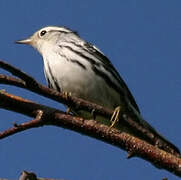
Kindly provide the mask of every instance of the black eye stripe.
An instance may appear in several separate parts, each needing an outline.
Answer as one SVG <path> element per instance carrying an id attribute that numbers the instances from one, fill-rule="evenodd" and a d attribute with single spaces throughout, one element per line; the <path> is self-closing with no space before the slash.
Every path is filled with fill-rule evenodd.
<path id="1" fill-rule="evenodd" d="M 46 30 L 42 30 L 40 33 L 40 37 L 41 36 L 45 35 L 47 31 Z"/>

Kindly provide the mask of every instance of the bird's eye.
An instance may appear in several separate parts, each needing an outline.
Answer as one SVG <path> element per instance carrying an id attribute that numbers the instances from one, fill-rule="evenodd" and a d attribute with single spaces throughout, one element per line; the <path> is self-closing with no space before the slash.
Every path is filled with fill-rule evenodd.
<path id="1" fill-rule="evenodd" d="M 42 30 L 40 33 L 40 36 L 44 36 L 45 35 L 47 31 L 46 30 Z"/>

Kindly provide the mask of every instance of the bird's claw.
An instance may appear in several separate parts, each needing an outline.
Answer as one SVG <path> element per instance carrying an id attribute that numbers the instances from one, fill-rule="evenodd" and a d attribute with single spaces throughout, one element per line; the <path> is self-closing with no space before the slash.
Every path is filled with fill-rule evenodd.
<path id="1" fill-rule="evenodd" d="M 66 101 L 67 100 L 71 97 L 71 92 L 67 92 L 65 91 L 63 93 L 62 91 L 64 98 L 65 96 Z M 71 111 L 71 108 L 69 107 L 67 107 L 66 112 L 68 115 Z"/>
<path id="2" fill-rule="evenodd" d="M 69 107 L 67 107 L 66 112 L 68 115 L 71 111 L 71 108 Z"/>
<path id="3" fill-rule="evenodd" d="M 120 111 L 121 107 L 119 106 L 117 107 L 116 107 L 110 120 L 111 124 L 109 128 L 110 129 L 119 121 L 120 113 Z"/>
<path id="4" fill-rule="evenodd" d="M 95 121 L 96 118 L 96 114 L 95 109 L 92 109 L 91 114 L 91 115 Z"/>
<path id="5" fill-rule="evenodd" d="M 67 100 L 70 96 L 71 98 L 71 92 L 65 92 L 67 91 L 63 92 L 63 94 Z"/>

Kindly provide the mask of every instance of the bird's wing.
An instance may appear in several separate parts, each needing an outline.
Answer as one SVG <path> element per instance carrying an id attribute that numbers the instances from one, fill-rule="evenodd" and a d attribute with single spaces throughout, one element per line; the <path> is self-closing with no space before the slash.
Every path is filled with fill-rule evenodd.
<path id="1" fill-rule="evenodd" d="M 85 43 L 85 46 L 89 52 L 90 53 L 102 62 L 103 66 L 111 71 L 113 76 L 118 80 L 116 81 L 119 81 L 121 88 L 119 89 L 123 89 L 125 94 L 126 94 L 126 95 L 130 102 L 136 110 L 140 113 L 140 111 L 136 102 L 129 89 L 124 81 L 119 74 L 110 61 L 98 48 L 89 43 Z"/>

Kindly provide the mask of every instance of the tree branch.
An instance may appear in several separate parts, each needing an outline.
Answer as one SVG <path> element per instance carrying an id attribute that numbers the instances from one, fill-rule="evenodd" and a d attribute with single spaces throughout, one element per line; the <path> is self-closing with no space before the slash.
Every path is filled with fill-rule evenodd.
<path id="1" fill-rule="evenodd" d="M 181 177 L 181 159 L 176 157 L 149 144 L 144 141 L 130 135 L 126 133 L 121 133 L 117 130 L 113 128 L 110 131 L 108 126 L 101 124 L 97 123 L 97 121 L 93 120 L 86 120 L 82 118 L 69 115 L 59 110 L 35 103 L 31 101 L 24 99 L 20 97 L 9 94 L 3 91 L 0 91 L 0 107 L 6 109 L 26 115 L 35 118 L 31 121 L 17 125 L 1 133 L 0 134 L 0 139 L 4 138 L 19 132 L 32 128 L 39 127 L 45 125 L 52 125 L 67 128 L 65 129 L 70 129 L 75 131 L 95 138 L 118 147 L 127 151 L 150 162 L 157 167 L 165 169 L 176 175 Z"/>
<path id="2" fill-rule="evenodd" d="M 137 138 L 126 133 L 121 133 L 117 130 L 113 128 L 110 130 L 108 126 L 101 124 L 94 120 L 86 120 L 82 118 L 73 116 L 65 113 L 57 109 L 42 105 L 26 99 L 7 93 L 1 89 L 0 94 L 0 107 L 5 109 L 23 114 L 35 118 L 28 122 L 19 125 L 14 123 L 14 127 L 10 128 L 4 132 L 0 133 L 0 139 L 4 138 L 19 132 L 32 128 L 39 127 L 45 125 L 52 125 L 62 127 L 73 130 L 80 133 L 99 139 L 107 143 L 112 144 L 116 146 L 129 152 L 129 157 L 137 156 L 142 158 L 150 162 L 157 167 L 163 168 L 177 175 L 177 176 L 181 176 L 181 159 L 173 155 L 159 149 L 144 141 Z M 26 89 L 49 98 L 67 105 L 71 107 L 72 106 L 77 109 L 82 109 L 91 112 L 93 109 L 97 116 L 97 114 L 110 118 L 113 112 L 113 111 L 107 109 L 100 106 L 75 97 L 71 96 L 67 98 L 64 93 L 59 93 L 52 89 L 46 87 L 42 85 L 37 82 L 31 77 L 23 72 L 12 66 L 0 60 L 0 67 L 7 70 L 21 79 L 16 78 L 5 75 L 0 75 L 0 83 L 12 85 Z M 121 122 L 123 121 L 129 126 L 136 129 L 140 133 L 146 134 L 146 136 L 154 145 L 154 134 L 138 124 L 134 119 L 126 114 L 126 119 L 124 113 L 121 117 Z M 165 149 L 165 150 L 169 152 L 169 149 Z"/>
<path id="3" fill-rule="evenodd" d="M 57 179 L 47 178 L 37 177 L 37 176 L 34 172 L 22 171 L 21 173 L 21 177 L 20 175 L 19 180 L 64 180 L 62 179 Z"/>
<path id="4" fill-rule="evenodd" d="M 70 96 L 67 97 L 64 93 L 60 93 L 54 90 L 42 85 L 39 83 L 33 78 L 24 72 L 23 72 L 17 68 L 1 60 L 0 61 L 0 67 L 8 71 L 21 79 L 14 78 L 6 75 L 0 75 L 0 83 L 12 85 L 23 88 L 43 96 L 64 104 L 68 106 L 69 107 L 73 107 L 75 111 L 76 110 L 84 110 L 90 112 L 94 112 L 95 115 L 100 115 L 109 118 L 113 115 L 113 111 L 96 104 L 87 101 L 76 97 Z M 164 143 L 159 144 L 159 141 L 153 132 L 147 128 L 146 128 L 139 123 L 138 122 L 137 117 L 131 112 L 123 112 L 122 116 L 120 118 L 120 122 L 124 123 L 126 127 L 127 126 L 133 129 L 135 134 L 140 134 L 149 142 L 154 145 L 157 144 L 158 147 L 166 151 L 179 157 L 181 155 L 176 151 L 173 149 L 175 148 L 171 148 L 166 144 L 162 144 Z"/>

